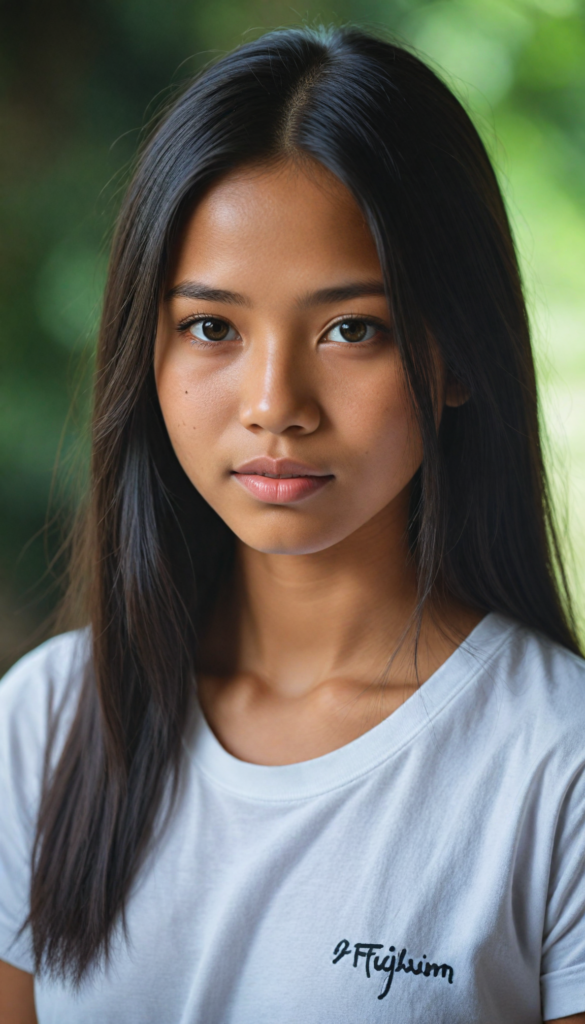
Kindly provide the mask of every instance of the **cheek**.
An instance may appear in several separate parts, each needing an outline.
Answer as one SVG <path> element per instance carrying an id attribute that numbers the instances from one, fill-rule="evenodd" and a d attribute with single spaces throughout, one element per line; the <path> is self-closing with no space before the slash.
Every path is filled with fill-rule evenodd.
<path id="1" fill-rule="evenodd" d="M 236 414 L 237 404 L 236 396 L 237 390 L 225 373 L 219 382 L 216 375 L 195 370 L 184 360 L 169 360 L 159 367 L 156 377 L 157 390 L 162 413 L 172 445 L 181 465 L 195 486 L 199 486 L 205 478 L 207 467 L 216 461 L 218 443 Z"/>
<path id="2" fill-rule="evenodd" d="M 422 460 L 422 443 L 418 422 L 399 369 L 392 367 L 379 368 L 379 372 L 362 381 L 355 380 L 352 387 L 338 390 L 335 417 L 335 433 L 344 440 L 342 446 L 352 459 L 352 470 L 360 476 L 362 485 L 367 485 L 368 493 L 376 496 L 376 501 L 390 500 L 409 482 Z"/>

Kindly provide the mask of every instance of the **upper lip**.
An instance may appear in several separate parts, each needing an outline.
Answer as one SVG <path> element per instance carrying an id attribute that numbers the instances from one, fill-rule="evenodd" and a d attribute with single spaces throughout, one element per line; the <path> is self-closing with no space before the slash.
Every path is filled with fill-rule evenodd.
<path id="1" fill-rule="evenodd" d="M 240 474 L 263 475 L 274 477 L 307 476 L 315 476 L 320 477 L 333 475 L 301 462 L 297 460 L 285 458 L 275 459 L 266 456 L 262 456 L 250 460 L 237 467 L 233 472 Z"/>

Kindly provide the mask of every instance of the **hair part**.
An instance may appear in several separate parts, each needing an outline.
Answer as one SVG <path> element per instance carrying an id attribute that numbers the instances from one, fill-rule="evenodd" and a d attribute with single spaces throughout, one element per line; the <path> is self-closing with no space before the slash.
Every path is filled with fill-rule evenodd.
<path id="1" fill-rule="evenodd" d="M 309 102 L 315 86 L 325 70 L 325 61 L 321 60 L 311 67 L 295 85 L 285 107 L 280 128 L 276 133 L 276 156 L 281 158 L 289 156 L 295 158 L 301 156 L 297 139 L 298 130 L 302 122 L 303 113 Z"/>

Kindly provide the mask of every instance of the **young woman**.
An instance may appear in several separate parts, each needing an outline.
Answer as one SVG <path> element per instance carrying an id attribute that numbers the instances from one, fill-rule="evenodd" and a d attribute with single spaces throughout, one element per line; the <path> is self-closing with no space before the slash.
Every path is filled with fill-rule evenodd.
<path id="1" fill-rule="evenodd" d="M 91 491 L 74 559 L 74 594 L 83 596 L 86 628 L 58 636 L 19 662 L 0 688 L 0 978 L 1 1024 L 130 1024 L 373 1024 L 377 1021 L 506 1024 L 585 1019 L 585 673 L 572 621 L 545 485 L 527 319 L 510 231 L 493 170 L 471 121 L 445 85 L 411 52 L 353 31 L 272 33 L 224 58 L 189 86 L 146 146 L 121 213 L 107 285 L 96 378 Z"/>

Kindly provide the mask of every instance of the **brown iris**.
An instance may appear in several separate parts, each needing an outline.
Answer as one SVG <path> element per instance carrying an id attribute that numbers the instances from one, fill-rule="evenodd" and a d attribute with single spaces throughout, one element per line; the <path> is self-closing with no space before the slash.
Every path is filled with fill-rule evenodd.
<path id="1" fill-rule="evenodd" d="M 347 342 L 360 342 L 365 338 L 368 326 L 366 322 L 361 320 L 349 320 L 339 324 L 338 328 L 341 335 Z"/>
<path id="2" fill-rule="evenodd" d="M 215 341 L 220 341 L 225 339 L 229 330 L 229 325 L 224 321 L 219 319 L 211 318 L 198 322 L 203 334 L 208 340 Z"/>

